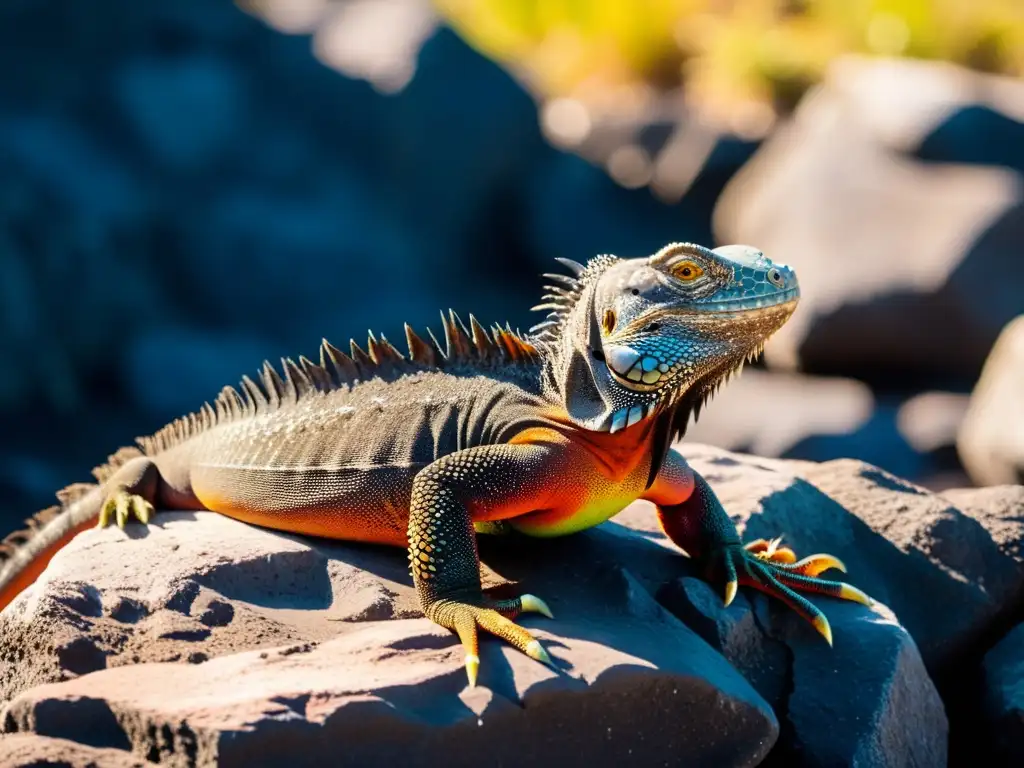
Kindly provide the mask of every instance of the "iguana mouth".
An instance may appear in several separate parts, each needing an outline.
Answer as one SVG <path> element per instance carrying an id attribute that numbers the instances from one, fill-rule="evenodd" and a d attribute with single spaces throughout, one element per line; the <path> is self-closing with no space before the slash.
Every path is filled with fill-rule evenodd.
<path id="1" fill-rule="evenodd" d="M 640 392 L 651 392 L 663 385 L 665 378 L 673 372 L 672 367 L 664 361 L 653 355 L 645 354 L 626 345 L 607 345 L 604 351 L 605 361 L 609 371 L 615 380 L 627 388 Z"/>

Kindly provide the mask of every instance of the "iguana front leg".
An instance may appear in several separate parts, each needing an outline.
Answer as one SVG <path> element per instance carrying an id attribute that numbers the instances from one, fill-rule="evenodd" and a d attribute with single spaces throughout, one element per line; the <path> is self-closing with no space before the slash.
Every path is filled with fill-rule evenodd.
<path id="1" fill-rule="evenodd" d="M 551 618 L 551 612 L 543 601 L 531 594 L 500 602 L 487 597 L 482 593 L 474 521 L 500 520 L 546 507 L 553 491 L 550 478 L 557 476 L 558 450 L 551 446 L 502 444 L 471 448 L 442 457 L 420 471 L 413 482 L 408 530 L 409 552 L 414 582 L 423 612 L 431 620 L 458 633 L 466 652 L 466 668 L 470 685 L 475 685 L 479 663 L 477 627 L 504 639 L 534 659 L 550 664 L 551 659 L 538 640 L 511 620 L 521 612 L 539 612 Z"/>
<path id="2" fill-rule="evenodd" d="M 833 567 L 846 572 L 843 563 L 833 556 L 824 554 L 812 555 L 798 561 L 791 549 L 778 546 L 779 539 L 770 542 L 762 539 L 743 545 L 734 525 L 707 482 L 687 464 L 684 458 L 673 450 L 669 454 L 655 482 L 643 497 L 657 504 L 660 523 L 667 536 L 705 567 L 709 579 L 725 580 L 725 604 L 729 605 L 735 596 L 738 584 L 753 587 L 780 600 L 810 622 L 831 645 L 832 635 L 828 620 L 819 609 L 799 593 L 803 592 L 827 595 L 870 605 L 873 600 L 860 590 L 846 583 L 817 578 L 818 574 Z"/>

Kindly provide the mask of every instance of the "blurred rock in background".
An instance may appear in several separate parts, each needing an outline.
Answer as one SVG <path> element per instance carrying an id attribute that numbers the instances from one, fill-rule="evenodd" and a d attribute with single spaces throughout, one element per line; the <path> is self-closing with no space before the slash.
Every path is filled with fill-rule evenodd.
<path id="1" fill-rule="evenodd" d="M 778 335 L 767 355 L 769 363 L 820 373 L 873 377 L 883 387 L 894 375 L 911 381 L 963 386 L 971 384 L 1002 326 L 1024 309 L 1024 269 L 1019 256 L 1024 237 L 1024 83 L 970 73 L 949 66 L 898 60 L 839 59 L 821 85 L 809 93 L 789 122 L 779 129 L 725 191 L 715 215 L 719 240 L 753 242 L 797 267 L 803 294 L 802 309 Z"/>
<path id="2" fill-rule="evenodd" d="M 957 445 L 960 456 L 972 480 L 980 485 L 1024 484 L 1024 314 L 1009 324 L 1000 336 L 987 361 L 972 395 Z"/>
<path id="3" fill-rule="evenodd" d="M 817 459 L 855 456 L 934 488 L 968 483 L 955 446 L 968 395 L 1001 326 L 1024 310 L 1020 174 L 1024 168 L 1024 84 L 1005 75 L 1024 73 L 1023 18 L 997 0 L 983 0 L 966 16 L 857 9 L 838 17 L 824 0 L 785 4 L 640 1 L 591 4 L 404 0 L 115 0 L 93 8 L 66 0 L 35 4 L 19 0 L 0 8 L 0 140 L 0 464 L 0 527 L 10 528 L 118 446 L 197 406 L 267 358 L 313 352 L 322 336 L 341 340 L 371 328 L 397 339 L 404 322 L 427 326 L 444 307 L 528 328 L 542 273 L 556 256 L 644 255 L 673 240 L 752 242 L 799 269 L 804 306 L 766 351 L 766 365 L 726 388 L 689 438 L 772 456 Z M 863 58 L 862 54 L 923 57 L 952 63 Z"/>

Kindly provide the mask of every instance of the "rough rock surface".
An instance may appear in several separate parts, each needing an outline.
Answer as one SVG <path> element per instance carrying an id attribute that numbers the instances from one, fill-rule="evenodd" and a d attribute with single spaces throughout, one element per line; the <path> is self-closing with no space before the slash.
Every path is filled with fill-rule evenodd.
<path id="1" fill-rule="evenodd" d="M 550 648 L 559 670 L 552 671 L 495 641 L 484 642 L 480 689 L 465 690 L 460 650 L 453 636 L 419 617 L 401 551 L 304 539 L 260 530 L 208 513 L 162 513 L 149 529 L 87 531 L 61 552 L 36 584 L 0 615 L 0 693 L 9 701 L 0 715 L 3 730 L 72 740 L 92 747 L 116 748 L 173 765 L 246 764 L 255 755 L 298 763 L 338 759 L 339 742 L 352 763 L 395 750 L 427 756 L 458 735 L 461 759 L 499 751 L 511 766 L 537 759 L 608 764 L 682 762 L 698 765 L 793 765 L 944 765 L 947 719 L 916 645 L 921 642 L 934 656 L 988 620 L 980 597 L 960 601 L 976 610 L 968 629 L 916 622 L 917 644 L 888 609 L 818 599 L 833 624 L 835 647 L 830 650 L 810 627 L 778 603 L 745 591 L 729 609 L 658 530 L 650 506 L 640 502 L 597 530 L 555 541 L 481 537 L 488 584 L 517 581 L 549 601 L 556 619 L 524 618 Z M 914 588 L 892 564 L 921 558 L 925 573 L 939 569 L 938 555 L 903 554 L 897 549 L 935 525 L 932 517 L 967 518 L 949 503 L 858 462 L 809 463 L 758 459 L 700 446 L 685 448 L 696 467 L 707 476 L 750 537 L 784 532 L 799 552 L 832 551 L 850 565 L 850 580 L 892 606 L 911 604 Z M 990 529 L 1002 524 L 999 495 L 963 497 L 990 516 Z M 969 579 L 996 576 L 994 601 L 1016 584 L 998 565 L 982 574 L 961 567 Z M 906 522 L 894 531 L 892 515 Z"/>
<path id="2" fill-rule="evenodd" d="M 1024 483 L 1024 314 L 1006 326 L 989 356 L 971 398 L 969 407 L 959 434 L 957 446 L 964 465 L 973 480 L 980 485 Z"/>
<path id="3" fill-rule="evenodd" d="M 0 735 L 0 768 L 141 768 L 151 764 L 122 750 L 91 747 L 67 740 L 29 734 L 13 734 L 5 736 Z"/>
<path id="4" fill-rule="evenodd" d="M 451 634 L 418 617 L 402 551 L 307 542 L 250 527 L 213 514 L 166 514 L 137 541 L 117 531 L 87 532 L 60 554 L 35 588 L 4 613 L 4 681 L 7 695 L 34 683 L 97 673 L 21 692 L 4 712 L 4 728 L 70 738 L 94 746 L 130 748 L 138 755 L 175 764 L 250 764 L 255 757 L 287 764 L 360 764 L 404 755 L 404 763 L 429 764 L 456 738 L 465 761 L 495 749 L 516 762 L 594 760 L 651 762 L 666 754 L 690 755 L 705 765 L 755 765 L 777 740 L 777 722 L 769 706 L 723 658 L 663 608 L 616 562 L 563 561 L 553 550 L 514 565 L 534 590 L 549 596 L 559 624 L 527 617 L 561 667 L 557 673 L 496 642 L 483 643 L 481 689 L 465 692 L 461 649 Z"/>
<path id="5" fill-rule="evenodd" d="M 892 373 L 944 380 L 955 374 L 960 384 L 972 382 L 1003 325 L 1024 310 L 1024 274 L 1017 266 L 1024 221 L 1020 172 L 1024 171 L 1024 85 L 1017 81 L 918 62 L 849 58 L 836 61 L 823 84 L 807 96 L 788 125 L 776 132 L 725 189 L 716 212 L 716 233 L 720 242 L 750 242 L 797 268 L 804 291 L 802 308 L 765 349 L 769 363 L 815 372 L 885 379 Z"/>

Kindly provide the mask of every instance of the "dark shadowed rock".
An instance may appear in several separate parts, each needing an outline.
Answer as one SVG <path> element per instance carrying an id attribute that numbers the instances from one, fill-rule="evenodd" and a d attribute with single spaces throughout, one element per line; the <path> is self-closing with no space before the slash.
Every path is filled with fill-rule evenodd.
<path id="1" fill-rule="evenodd" d="M 857 765 L 862 766 L 945 765 L 947 722 L 943 704 L 926 671 L 915 643 L 890 610 L 879 604 L 870 610 L 858 605 L 826 600 L 814 600 L 828 615 L 835 637 L 832 649 L 760 595 L 746 595 L 736 599 L 742 609 L 723 609 L 720 596 L 701 580 L 683 577 L 667 585 L 658 595 L 663 603 L 695 629 L 741 671 L 773 706 L 780 718 L 782 734 L 766 765 L 791 766 Z"/>
<path id="2" fill-rule="evenodd" d="M 587 641 L 575 631 L 567 637 L 538 632 L 561 659 L 562 672 L 551 671 L 510 650 L 486 643 L 484 659 L 491 689 L 465 690 L 462 654 L 448 633 L 422 619 L 363 625 L 357 631 L 316 646 L 308 644 L 269 651 L 243 653 L 184 668 L 174 664 L 149 664 L 112 670 L 75 681 L 32 689 L 16 698 L 6 709 L 6 723 L 44 733 L 62 731 L 75 721 L 91 725 L 111 711 L 121 730 L 96 739 L 126 739 L 135 752 L 163 760 L 187 750 L 197 765 L 353 765 L 400 762 L 414 764 L 478 765 L 484 755 L 501 755 L 505 765 L 662 763 L 669 755 L 693 765 L 756 765 L 774 741 L 774 721 L 744 682 L 696 638 L 680 647 L 663 635 L 649 635 L 642 657 L 617 649 L 611 636 Z M 736 682 L 730 691 L 709 682 L 724 672 Z M 169 689 L 182 692 L 169 699 Z"/>
<path id="3" fill-rule="evenodd" d="M 983 662 L 986 712 L 989 720 L 988 734 L 999 755 L 1010 764 L 1018 765 L 1024 762 L 1024 625 L 1018 625 L 991 650 L 986 655 Z"/>
<path id="4" fill-rule="evenodd" d="M 960 456 L 972 479 L 980 485 L 1024 483 L 1024 314 L 1006 326 L 986 362 L 980 378 L 972 393 L 969 407 L 957 443 Z"/>
<path id="5" fill-rule="evenodd" d="M 792 264 L 799 274 L 804 296 L 801 309 L 765 350 L 769 362 L 813 372 L 876 377 L 891 373 L 971 382 L 1004 323 L 1024 310 L 1024 284 L 1017 257 L 1024 238 L 1024 214 L 1017 166 L 1024 143 L 1024 87 L 1018 81 L 964 72 L 952 67 L 907 61 L 883 61 L 854 58 L 836 61 L 823 84 L 807 96 L 790 123 L 776 133 L 725 190 L 716 213 L 716 233 L 722 242 L 754 242 L 773 258 Z M 939 142 L 923 155 L 942 162 L 924 162 L 915 153 L 961 109 L 973 107 L 977 100 L 1005 115 L 998 145 L 991 134 L 960 132 L 958 141 Z"/>

